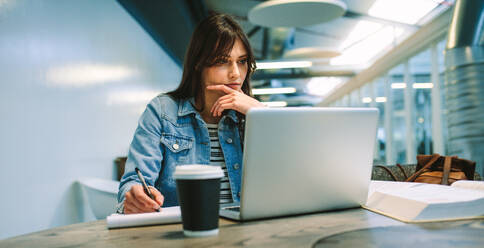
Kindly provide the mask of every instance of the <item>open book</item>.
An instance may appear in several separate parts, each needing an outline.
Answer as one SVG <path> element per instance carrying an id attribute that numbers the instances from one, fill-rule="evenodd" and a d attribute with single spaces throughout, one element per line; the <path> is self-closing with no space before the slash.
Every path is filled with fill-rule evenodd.
<path id="1" fill-rule="evenodd" d="M 363 207 L 374 212 L 385 215 L 404 222 L 422 222 L 443 221 L 465 219 L 484 218 L 484 181 L 458 181 L 449 186 L 433 184 L 403 182 L 371 181 L 367 203 Z"/>
<path id="2" fill-rule="evenodd" d="M 181 223 L 181 215 L 180 206 L 163 208 L 162 208 L 161 212 L 146 213 L 134 214 L 112 214 L 107 217 L 107 226 L 109 229 L 114 228 L 130 227 L 161 224 Z"/>

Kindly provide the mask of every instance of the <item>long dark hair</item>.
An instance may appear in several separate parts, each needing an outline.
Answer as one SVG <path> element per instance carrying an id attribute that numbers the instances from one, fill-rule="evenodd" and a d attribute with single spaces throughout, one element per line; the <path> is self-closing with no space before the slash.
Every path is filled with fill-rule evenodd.
<path id="1" fill-rule="evenodd" d="M 247 37 L 238 23 L 228 15 L 224 14 L 215 14 L 205 19 L 197 25 L 193 33 L 185 56 L 182 79 L 180 84 L 176 90 L 166 93 L 170 96 L 176 99 L 185 99 L 193 97 L 201 103 L 201 108 L 196 110 L 202 112 L 205 104 L 204 99 L 204 91 L 202 87 L 202 72 L 204 68 L 214 65 L 219 58 L 228 56 L 230 53 L 236 40 L 240 39 L 243 44 L 247 54 L 248 71 L 242 86 L 242 91 L 247 95 L 251 96 L 250 77 L 256 68 L 254 55 Z"/>

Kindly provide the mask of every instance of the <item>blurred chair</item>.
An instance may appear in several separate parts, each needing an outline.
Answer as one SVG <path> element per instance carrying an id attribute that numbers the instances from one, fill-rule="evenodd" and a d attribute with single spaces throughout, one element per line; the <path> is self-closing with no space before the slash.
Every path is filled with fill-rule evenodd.
<path id="1" fill-rule="evenodd" d="M 106 179 L 94 178 L 83 178 L 78 180 L 83 190 L 85 198 L 87 198 L 88 203 L 96 219 L 104 219 L 108 216 L 116 211 L 117 200 L 117 196 L 119 185 L 119 181 L 115 181 Z"/>
<path id="2" fill-rule="evenodd" d="M 117 180 L 121 180 L 122 177 L 124 173 L 125 166 L 126 160 L 127 162 L 127 157 L 116 157 L 114 161 L 115 166 L 115 170 L 117 174 Z"/>

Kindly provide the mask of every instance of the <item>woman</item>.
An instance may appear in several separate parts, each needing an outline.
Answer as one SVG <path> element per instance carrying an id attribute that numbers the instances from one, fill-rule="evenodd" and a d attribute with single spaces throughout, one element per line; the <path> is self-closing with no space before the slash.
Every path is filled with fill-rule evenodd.
<path id="1" fill-rule="evenodd" d="M 124 175 L 121 181 L 118 196 L 118 212 L 130 213 L 153 212 L 161 206 L 165 207 L 178 205 L 175 183 L 172 175 L 177 165 L 186 164 L 205 164 L 220 165 L 227 173 L 221 181 L 221 204 L 239 200 L 239 196 L 242 158 L 243 119 L 249 108 L 265 106 L 250 96 L 250 75 L 255 69 L 255 60 L 247 38 L 238 24 L 228 15 L 218 14 L 205 19 L 195 28 L 185 57 L 183 74 L 181 83 L 177 89 L 166 94 L 161 94 L 150 102 L 140 119 L 130 147 Z M 142 173 L 154 196 L 154 201 L 146 195 L 135 172 L 135 167 L 139 168 Z"/>

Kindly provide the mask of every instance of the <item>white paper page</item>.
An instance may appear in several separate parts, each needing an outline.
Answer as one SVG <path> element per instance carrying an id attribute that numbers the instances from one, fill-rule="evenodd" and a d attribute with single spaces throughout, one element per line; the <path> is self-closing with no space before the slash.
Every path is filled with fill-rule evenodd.
<path id="1" fill-rule="evenodd" d="M 181 211 L 179 206 L 174 207 L 162 208 L 161 212 L 146 213 L 134 214 L 113 214 L 107 217 L 107 224 L 108 228 L 113 228 L 128 227 L 148 225 L 162 224 L 177 223 L 181 223 Z"/>
<path id="2" fill-rule="evenodd" d="M 484 198 L 484 191 L 469 190 L 456 187 L 453 187 L 442 185 L 419 183 L 393 182 L 372 181 L 370 185 L 370 190 L 369 197 L 375 191 L 377 191 L 393 195 L 407 199 L 424 202 L 429 204 L 440 203 L 447 203 L 476 200 L 477 199 Z"/>
<path id="3" fill-rule="evenodd" d="M 372 193 L 376 191 L 385 192 L 390 191 L 401 190 L 407 188 L 413 187 L 414 185 L 421 184 L 421 183 L 408 182 L 404 182 L 384 181 L 372 180 L 370 183 L 368 196 L 371 196 Z"/>
<path id="4" fill-rule="evenodd" d="M 450 186 L 455 187 L 464 188 L 469 189 L 480 190 L 484 191 L 484 181 L 480 181 L 464 180 L 460 180 L 455 182 Z"/>

